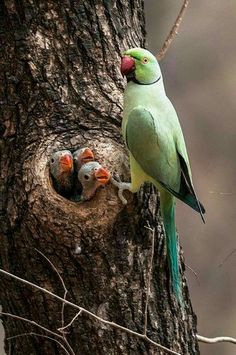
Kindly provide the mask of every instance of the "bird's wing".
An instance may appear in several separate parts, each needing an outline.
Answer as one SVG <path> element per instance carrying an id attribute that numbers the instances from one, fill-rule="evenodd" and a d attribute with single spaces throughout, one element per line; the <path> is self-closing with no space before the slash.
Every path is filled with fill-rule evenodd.
<path id="1" fill-rule="evenodd" d="M 174 139 L 174 132 L 168 132 L 171 128 L 162 124 L 163 120 L 159 120 L 154 118 L 151 112 L 139 105 L 131 111 L 128 117 L 125 134 L 127 146 L 130 152 L 146 174 L 159 183 L 163 187 L 175 196 L 187 204 L 201 214 L 203 220 L 202 214 L 206 211 L 197 198 L 196 194 L 193 187 L 190 168 L 184 141 L 182 134 L 178 139 Z"/>
<path id="2" fill-rule="evenodd" d="M 146 174 L 168 189 L 178 192 L 180 184 L 180 165 L 175 147 L 175 144 L 170 134 L 166 134 L 163 130 L 164 128 L 158 125 L 158 119 L 154 118 L 151 112 L 141 106 L 136 106 L 129 114 L 126 126 L 125 136 L 127 145 L 130 152 Z"/>
<path id="3" fill-rule="evenodd" d="M 191 175 L 190 166 L 188 161 L 178 150 L 178 155 L 180 163 L 181 171 L 181 181 L 179 194 L 179 198 L 184 202 L 188 204 L 198 212 L 200 213 L 203 222 L 205 223 L 205 221 L 203 215 L 205 213 L 205 209 L 201 202 L 199 201 L 194 188 Z"/>

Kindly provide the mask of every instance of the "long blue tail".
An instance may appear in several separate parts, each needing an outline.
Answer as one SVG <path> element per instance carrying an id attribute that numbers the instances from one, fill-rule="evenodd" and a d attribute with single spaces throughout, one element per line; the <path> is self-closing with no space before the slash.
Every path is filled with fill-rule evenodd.
<path id="1" fill-rule="evenodd" d="M 166 237 L 167 251 L 168 261 L 171 277 L 172 287 L 175 294 L 178 300 L 182 303 L 182 294 L 179 267 L 178 251 L 176 231 L 175 220 L 175 197 L 171 194 L 165 190 L 161 190 L 160 194 L 161 208 L 165 231 Z"/>

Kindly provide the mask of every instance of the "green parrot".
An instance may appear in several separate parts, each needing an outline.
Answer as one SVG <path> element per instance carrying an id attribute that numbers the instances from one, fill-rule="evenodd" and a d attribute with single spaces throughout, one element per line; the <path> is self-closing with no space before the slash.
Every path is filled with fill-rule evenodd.
<path id="1" fill-rule="evenodd" d="M 166 237 L 168 262 L 173 290 L 180 302 L 182 298 L 178 258 L 178 249 L 175 222 L 175 201 L 176 197 L 200 213 L 203 221 L 203 216 L 205 209 L 198 199 L 193 186 L 191 171 L 183 134 L 175 109 L 166 95 L 160 68 L 156 58 L 149 51 L 142 48 L 132 48 L 123 53 L 121 64 L 121 74 L 127 78 L 127 84 L 124 94 L 124 110 L 122 124 L 122 133 L 129 151 L 130 159 L 131 183 L 117 183 L 121 199 L 124 190 L 129 189 L 132 193 L 137 192 L 144 182 L 152 182 L 160 192 L 160 202 Z"/>

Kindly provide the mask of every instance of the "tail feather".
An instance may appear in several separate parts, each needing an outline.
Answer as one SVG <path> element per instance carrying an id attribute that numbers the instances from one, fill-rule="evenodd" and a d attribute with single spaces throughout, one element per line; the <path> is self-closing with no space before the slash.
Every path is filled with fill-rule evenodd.
<path id="1" fill-rule="evenodd" d="M 164 225 L 166 237 L 167 251 L 168 262 L 171 276 L 171 281 L 173 290 L 178 300 L 182 303 L 182 295 L 180 275 L 179 268 L 178 249 L 176 232 L 175 221 L 175 198 L 169 192 L 162 190 L 160 194 L 162 216 L 163 218 Z"/>
<path id="2" fill-rule="evenodd" d="M 205 224 L 205 221 L 203 215 L 205 212 L 205 208 L 197 198 L 195 192 L 194 193 L 194 194 L 188 190 L 186 185 L 182 176 L 181 177 L 181 187 L 180 192 L 177 192 L 172 189 L 168 186 L 163 183 L 159 182 L 159 184 L 173 195 L 179 199 L 192 208 L 199 213 L 200 213 L 202 220 Z"/>
<path id="3" fill-rule="evenodd" d="M 181 185 L 180 189 L 183 191 L 179 194 L 183 196 L 182 201 L 186 203 L 196 211 L 200 213 L 203 223 L 205 223 L 205 220 L 203 214 L 205 213 L 205 209 L 204 207 L 198 199 L 198 198 L 194 189 L 192 181 L 190 176 L 188 167 L 185 161 L 185 160 L 180 153 L 178 153 L 181 169 Z"/>

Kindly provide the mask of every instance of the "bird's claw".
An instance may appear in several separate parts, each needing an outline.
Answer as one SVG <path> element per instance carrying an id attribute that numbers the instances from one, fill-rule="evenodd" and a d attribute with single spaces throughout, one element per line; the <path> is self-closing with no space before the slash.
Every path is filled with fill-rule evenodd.
<path id="1" fill-rule="evenodd" d="M 111 178 L 112 181 L 113 179 L 112 183 L 116 186 L 119 186 L 115 184 L 123 183 L 122 182 L 122 181 L 118 173 L 115 172 L 115 174 L 114 172 Z"/>
<path id="2" fill-rule="evenodd" d="M 122 182 L 118 175 L 118 181 L 113 177 L 112 176 L 110 180 L 112 184 L 118 188 L 118 196 L 124 205 L 128 204 L 127 203 L 127 201 L 123 195 L 123 191 L 126 190 L 132 191 L 131 190 L 131 184 L 129 183 Z"/>

